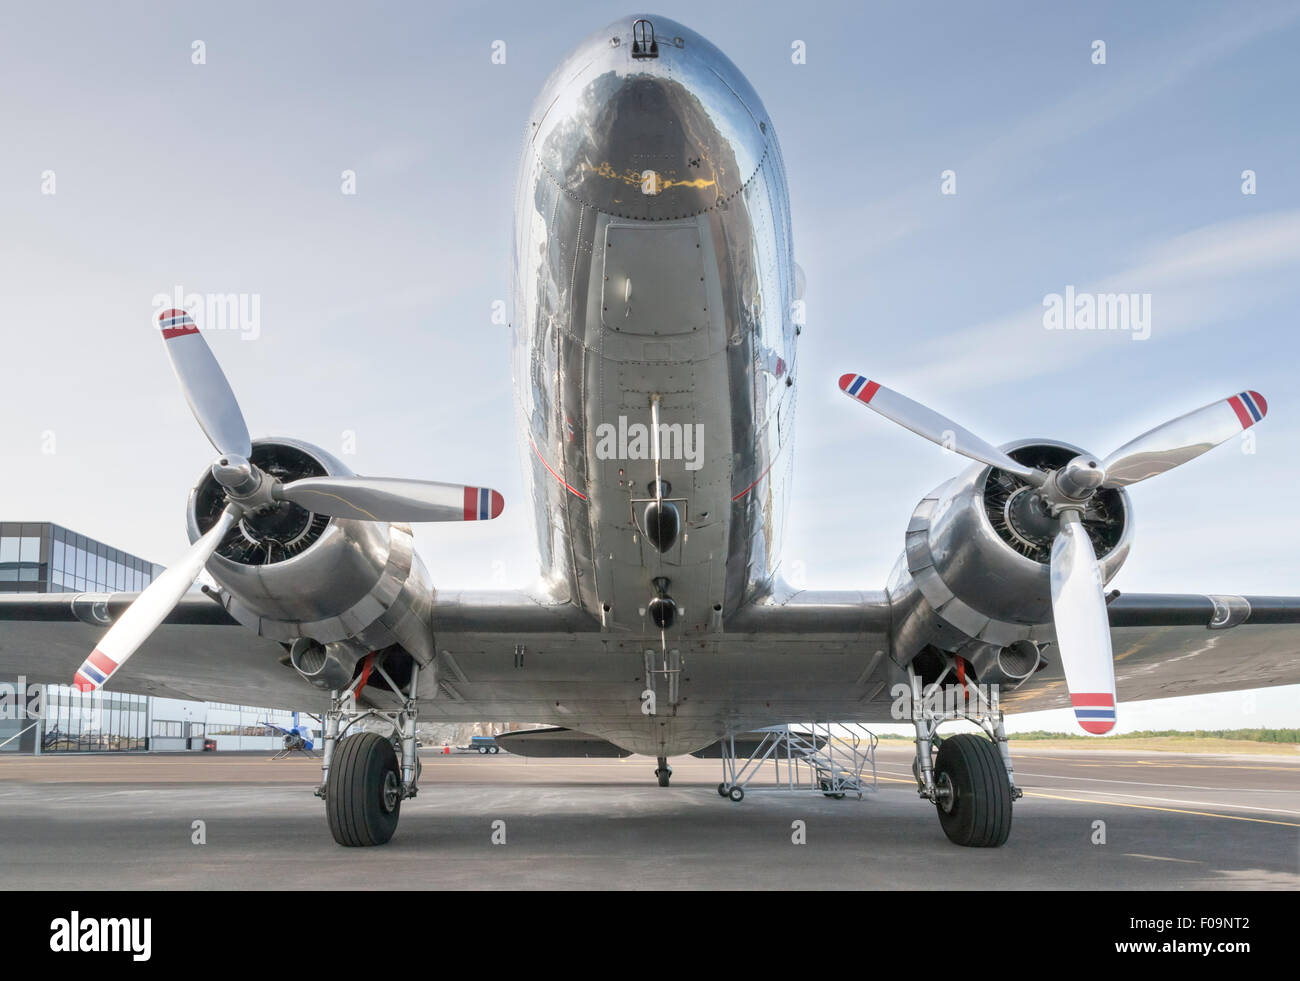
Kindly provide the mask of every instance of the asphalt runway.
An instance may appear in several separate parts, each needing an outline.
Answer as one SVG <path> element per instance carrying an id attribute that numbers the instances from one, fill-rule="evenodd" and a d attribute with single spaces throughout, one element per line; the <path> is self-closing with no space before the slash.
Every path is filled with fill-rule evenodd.
<path id="1" fill-rule="evenodd" d="M 200 889 L 499 888 L 654 888 L 1255 889 L 1300 889 L 1300 756 L 1215 756 L 1160 753 L 1029 750 L 1014 753 L 1018 781 L 1027 793 L 1017 806 L 1010 841 L 1001 849 L 960 849 L 946 840 L 930 805 L 916 798 L 910 775 L 911 748 L 898 742 L 877 751 L 878 790 L 862 800 L 752 792 L 739 804 L 719 798 L 720 762 L 673 758 L 673 787 L 655 786 L 652 760 L 527 760 L 509 755 L 425 755 L 420 797 L 403 803 L 401 823 L 389 846 L 347 850 L 332 843 L 314 787 L 319 778 L 319 762 L 298 758 L 271 763 L 268 754 L 7 758 L 0 761 L 0 839 L 4 853 L 3 889 L 196 888 Z M 806 844 L 792 843 L 795 821 L 805 822 Z M 493 844 L 494 822 L 504 822 L 505 844 Z M 193 843 L 195 821 L 203 821 L 206 844 Z M 1104 822 L 1105 843 L 1094 843 L 1098 822 Z"/>

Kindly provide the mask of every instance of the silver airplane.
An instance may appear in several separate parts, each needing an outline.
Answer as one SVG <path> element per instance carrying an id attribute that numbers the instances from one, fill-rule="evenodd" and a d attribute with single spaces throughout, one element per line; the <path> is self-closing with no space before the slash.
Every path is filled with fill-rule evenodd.
<path id="1" fill-rule="evenodd" d="M 947 418 L 852 370 L 837 381 L 848 400 L 970 459 L 968 467 L 921 500 L 903 532 L 903 553 L 883 590 L 799 591 L 784 583 L 779 568 L 799 385 L 824 382 L 798 375 L 803 276 L 794 259 L 787 182 L 776 130 L 755 90 L 721 50 L 685 26 L 659 16 L 621 19 L 581 42 L 547 81 L 527 121 L 516 194 L 513 270 L 512 376 L 545 585 L 541 592 L 436 590 L 413 547 L 410 522 L 494 519 L 505 503 L 492 488 L 357 476 L 327 451 L 292 438 L 251 439 L 237 402 L 198 327 L 185 310 L 165 310 L 157 323 L 185 397 L 219 457 L 192 489 L 187 510 L 191 550 L 140 594 L 0 596 L 0 670 L 44 681 L 196 699 L 258 704 L 324 712 L 322 796 L 332 834 L 341 845 L 384 844 L 419 786 L 416 722 L 511 720 L 550 726 L 560 741 L 656 756 L 659 783 L 669 783 L 668 757 L 702 750 L 760 727 L 804 721 L 914 724 L 917 796 L 933 803 L 946 836 L 958 845 L 997 846 L 1008 840 L 1016 788 L 1002 712 L 1072 706 L 1084 731 L 1103 735 L 1115 726 L 1117 695 L 1142 699 L 1300 682 L 1300 598 L 1105 593 L 1131 549 L 1130 486 L 1188 461 L 1262 420 L 1268 405 L 1257 392 L 1242 392 L 1166 423 L 1103 457 L 1052 439 L 992 445 Z M 962 718 L 984 730 L 937 740 L 939 728 Z M 202 569 L 219 585 L 190 591 Z"/>

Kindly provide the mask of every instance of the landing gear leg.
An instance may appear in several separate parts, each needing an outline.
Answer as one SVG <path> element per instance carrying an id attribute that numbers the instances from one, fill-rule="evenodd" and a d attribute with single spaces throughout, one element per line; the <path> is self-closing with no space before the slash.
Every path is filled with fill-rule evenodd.
<path id="1" fill-rule="evenodd" d="M 1010 833 L 1013 801 L 1023 795 L 1015 785 L 1001 710 L 975 689 L 976 703 L 972 711 L 967 708 L 965 683 L 961 686 L 962 698 L 952 710 L 933 696 L 945 675 L 933 686 L 928 701 L 921 680 L 909 666 L 912 695 L 912 719 L 916 733 L 916 755 L 913 765 L 919 795 L 935 804 L 942 829 L 953 843 L 973 847 L 996 847 L 1005 843 Z M 934 748 L 940 723 L 961 717 L 979 724 L 989 738 L 965 732 L 943 740 L 936 758 Z"/>
<path id="2" fill-rule="evenodd" d="M 658 781 L 658 785 L 662 787 L 669 787 L 672 770 L 668 765 L 666 757 L 660 756 L 657 760 L 657 767 L 655 771 L 655 775 Z"/>
<path id="3" fill-rule="evenodd" d="M 325 739 L 322 760 L 322 783 L 314 793 L 325 800 L 328 822 L 335 841 L 344 846 L 366 846 L 386 843 L 396 830 L 402 800 L 416 796 L 421 767 L 416 750 L 417 692 L 419 665 L 414 664 L 401 711 L 358 710 L 353 689 L 332 693 L 330 710 L 325 713 Z M 372 731 L 359 732 L 342 741 L 349 728 L 366 718 L 381 722 L 388 728 L 388 736 Z M 393 692 L 401 691 L 378 663 L 374 669 L 382 674 Z"/>

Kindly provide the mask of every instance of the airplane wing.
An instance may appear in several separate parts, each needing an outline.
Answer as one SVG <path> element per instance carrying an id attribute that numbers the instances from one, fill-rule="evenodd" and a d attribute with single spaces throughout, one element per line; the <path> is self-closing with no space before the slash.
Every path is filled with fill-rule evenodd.
<path id="1" fill-rule="evenodd" d="M 639 639 L 602 633 L 580 609 L 546 604 L 520 591 L 440 593 L 434 607 L 437 688 L 425 717 L 433 721 L 507 720 L 575 726 L 591 718 L 636 717 L 646 654 Z M 890 605 L 884 592 L 804 592 L 742 610 L 722 632 L 700 640 L 686 662 L 691 689 L 680 716 L 726 710 L 758 725 L 808 718 L 882 722 L 890 719 L 891 687 L 906 675 L 889 656 Z M 1120 596 L 1108 606 L 1120 699 L 1130 701 L 1300 683 L 1300 598 L 1135 593 Z M 136 693 L 310 711 L 327 709 L 327 695 L 305 682 L 291 666 L 284 646 L 243 628 L 213 598 L 188 593 L 129 663 L 115 674 L 108 688 Z M 68 684 L 87 653 L 137 594 L 0 594 L 0 677 L 24 676 L 28 682 Z M 1069 706 L 1050 626 L 1042 629 L 1048 666 L 1001 695 L 1009 713 Z"/>
<path id="2" fill-rule="evenodd" d="M 139 654 L 113 676 L 111 690 L 186 699 L 262 705 L 273 708 L 327 708 L 329 698 L 303 682 L 288 664 L 285 647 L 245 629 L 218 604 L 203 594 L 187 594 L 141 648 Z M 139 594 L 7 594 L 0 597 L 0 677 L 24 676 L 28 683 L 69 684 L 88 653 Z"/>
<path id="3" fill-rule="evenodd" d="M 482 721 L 485 710 L 503 718 L 545 718 L 551 678 L 564 678 L 566 699 L 585 678 L 596 691 L 611 673 L 598 665 L 604 647 L 590 617 L 574 606 L 545 603 L 520 591 L 441 593 L 436 607 L 440 649 L 437 690 L 421 697 L 440 696 L 434 717 L 455 721 Z M 290 664 L 286 645 L 260 636 L 237 622 L 218 601 L 202 593 L 187 593 L 107 684 L 109 690 L 202 701 L 217 701 L 320 713 L 329 707 L 328 694 L 307 683 Z M 0 595 L 0 679 L 23 678 L 30 684 L 70 684 L 87 655 L 139 597 L 140 593 L 32 593 Z M 516 647 L 570 649 L 575 643 L 580 653 L 540 672 L 531 669 L 523 686 L 502 668 L 516 657 Z M 368 696 L 376 701 L 385 695 L 372 689 Z M 589 643 L 577 643 L 579 634 L 587 634 Z"/>
<path id="4" fill-rule="evenodd" d="M 1121 702 L 1300 684 L 1300 597 L 1250 597 L 1217 595 L 1132 593 L 1119 596 L 1108 606 L 1117 688 Z M 1002 704 L 1009 713 L 1069 707 L 1070 703 L 1061 666 L 1048 646 L 1048 665 L 1013 690 L 1002 690 Z"/>

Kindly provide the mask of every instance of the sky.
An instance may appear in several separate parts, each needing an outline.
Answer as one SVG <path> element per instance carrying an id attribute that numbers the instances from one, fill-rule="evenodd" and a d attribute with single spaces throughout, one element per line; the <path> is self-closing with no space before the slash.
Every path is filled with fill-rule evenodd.
<path id="1" fill-rule="evenodd" d="M 769 3 L 661 4 L 727 52 L 755 86 L 777 128 L 789 173 L 795 255 L 807 277 L 807 319 L 796 366 L 801 387 L 786 564 L 813 588 L 882 588 L 916 501 L 959 469 L 951 455 L 845 402 L 834 380 L 860 371 L 941 410 L 992 442 L 1049 435 L 1103 454 L 1161 421 L 1246 388 L 1265 393 L 1271 412 L 1250 446 L 1229 444 L 1132 492 L 1137 524 L 1132 556 L 1112 585 L 1126 591 L 1296 594 L 1300 519 L 1291 503 L 1300 428 L 1295 325 L 1300 289 L 1299 7 L 1293 4 Z M 0 417 L 0 514 L 7 520 L 51 520 L 165 564 L 185 550 L 184 502 L 214 454 L 186 409 L 150 320 L 158 293 L 244 294 L 258 300 L 256 329 L 207 334 L 255 435 L 294 435 L 338 454 L 359 473 L 492 485 L 506 495 L 506 514 L 492 523 L 423 526 L 416 537 L 435 584 L 450 587 L 528 587 L 536 578 L 536 554 L 512 409 L 506 327 L 492 323 L 493 303 L 507 300 L 513 177 L 528 109 L 547 75 L 579 38 L 630 12 L 608 3 L 453 5 L 236 2 L 210 5 L 53 3 L 10 9 L 0 43 L 0 368 L 7 405 Z M 1150 296 L 1150 331 L 1046 331 L 1043 298 L 1068 289 Z M 1296 725 L 1300 686 L 1263 693 L 1252 714 L 1215 709 L 1215 724 Z M 955 194 L 940 193 L 946 170 L 955 175 Z"/>

